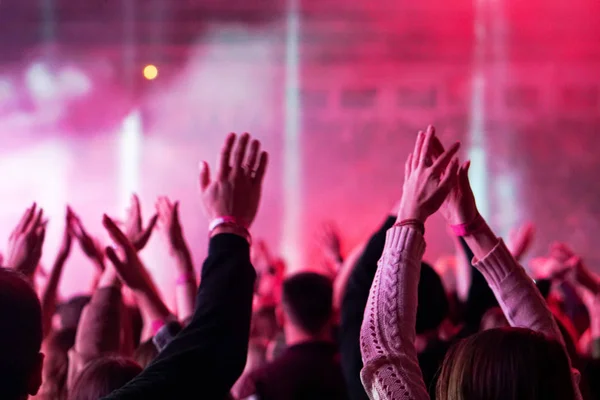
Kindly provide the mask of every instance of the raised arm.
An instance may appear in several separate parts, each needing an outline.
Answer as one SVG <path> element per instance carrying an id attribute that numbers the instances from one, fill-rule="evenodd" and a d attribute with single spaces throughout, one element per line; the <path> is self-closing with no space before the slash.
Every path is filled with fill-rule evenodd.
<path id="1" fill-rule="evenodd" d="M 138 256 L 138 251 L 131 240 L 120 230 L 112 219 L 105 215 L 103 219 L 103 223 L 109 234 L 118 247 L 118 251 L 121 256 L 118 256 L 116 250 L 110 247 L 106 247 L 106 254 L 112 264 L 120 276 L 124 284 L 130 288 L 145 320 L 145 324 L 144 331 L 150 331 L 147 338 L 142 337 L 142 341 L 146 340 L 154 334 L 154 328 L 159 328 L 167 322 L 171 315 L 149 273 Z"/>
<path id="2" fill-rule="evenodd" d="M 16 227 L 10 235 L 6 257 L 6 267 L 21 272 L 33 285 L 33 279 L 41 257 L 46 230 L 47 221 L 43 216 L 43 210 L 34 203 L 31 207 L 27 209 Z"/>
<path id="3" fill-rule="evenodd" d="M 396 224 L 388 231 L 385 245 L 370 293 L 361 331 L 361 349 L 364 366 L 361 376 L 365 389 L 371 399 L 425 400 L 429 397 L 418 362 L 415 344 L 415 333 L 418 287 L 421 261 L 425 248 L 423 237 L 425 220 L 439 208 L 455 181 L 458 163 L 454 156 L 458 149 L 458 143 L 433 162 L 430 156 L 430 148 L 434 134 L 432 129 L 428 129 L 427 133 L 419 132 L 414 150 L 406 162 L 404 190 Z"/>
<path id="4" fill-rule="evenodd" d="M 71 387 L 78 375 L 89 362 L 104 355 L 117 354 L 120 348 L 120 329 L 122 300 L 121 291 L 121 284 L 114 268 L 107 266 L 100 277 L 97 288 L 93 294 L 89 304 L 84 307 L 78 326 L 74 347 L 69 353 L 68 387 Z"/>
<path id="5" fill-rule="evenodd" d="M 175 290 L 177 313 L 178 320 L 184 322 L 193 315 L 195 298 L 198 286 L 196 275 L 191 255 L 183 233 L 183 229 L 180 222 L 179 211 L 179 202 L 172 203 L 167 197 L 159 197 L 156 203 L 156 207 L 159 218 L 158 225 L 164 236 L 168 245 L 169 252 L 175 263 L 177 274 Z"/>
<path id="6" fill-rule="evenodd" d="M 563 338 L 556 322 L 544 299 L 532 280 L 518 263 L 502 240 L 495 235 L 478 211 L 468 177 L 469 161 L 459 168 L 457 183 L 444 202 L 441 210 L 447 222 L 459 236 L 463 236 L 467 244 L 474 254 L 474 266 L 482 273 L 491 289 L 511 326 L 528 328 L 546 335 L 564 344 Z M 581 398 L 576 382 L 578 378 L 574 378 L 574 385 L 577 395 Z"/>
<path id="7" fill-rule="evenodd" d="M 69 256 L 71 250 L 73 233 L 72 232 L 72 212 L 68 207 L 65 222 L 65 227 L 60 248 L 50 272 L 46 286 L 41 297 L 44 337 L 47 337 L 51 330 L 52 318 L 56 310 L 57 296 L 58 287 L 61 279 L 65 263 Z"/>
<path id="8" fill-rule="evenodd" d="M 267 154 L 260 151 L 259 141 L 252 141 L 248 147 L 249 135 L 242 135 L 232 156 L 232 149 L 236 138 L 233 134 L 228 137 L 221 154 L 220 165 L 215 180 L 211 180 L 207 164 L 203 162 L 200 180 L 204 209 L 211 222 L 209 253 L 203 267 L 201 284 L 196 299 L 196 308 L 191 321 L 143 372 L 121 389 L 109 395 L 106 399 L 156 398 L 193 398 L 224 399 L 244 368 L 247 352 L 255 272 L 250 262 L 249 239 L 248 228 L 254 220 L 259 204 L 262 184 L 267 162 Z"/>

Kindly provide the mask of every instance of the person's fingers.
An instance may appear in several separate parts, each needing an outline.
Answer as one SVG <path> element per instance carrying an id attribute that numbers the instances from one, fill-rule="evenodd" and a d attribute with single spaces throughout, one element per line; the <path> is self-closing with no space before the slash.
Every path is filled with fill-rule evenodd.
<path id="1" fill-rule="evenodd" d="M 108 215 L 104 214 L 103 219 L 103 225 L 109 234 L 109 235 L 116 243 L 124 248 L 128 248 L 131 244 L 126 236 L 119 228 L 115 223 Z"/>
<path id="2" fill-rule="evenodd" d="M 201 191 L 202 190 L 204 190 L 209 186 L 210 182 L 210 169 L 208 163 L 204 161 L 203 160 L 200 164 L 200 179 L 199 177 Z M 221 178 L 222 173 L 221 171 L 223 167 L 221 166 L 219 169 L 218 175 L 217 179 L 223 179 L 225 178 Z"/>
<path id="3" fill-rule="evenodd" d="M 438 158 L 441 154 L 443 154 L 445 150 L 441 142 L 438 137 L 434 135 L 431 141 L 430 148 L 430 152 L 434 160 Z"/>
<path id="4" fill-rule="evenodd" d="M 439 186 L 440 194 L 446 197 L 447 195 L 457 182 L 457 176 L 459 165 L 458 158 L 453 158 L 447 168 L 447 170 L 442 179 Z"/>
<path id="5" fill-rule="evenodd" d="M 423 144 L 424 136 L 425 135 L 423 131 L 419 131 L 417 135 L 417 137 L 415 145 L 413 152 L 412 161 L 412 169 L 414 170 L 418 167 L 419 159 L 420 161 L 420 156 L 421 148 Z"/>
<path id="6" fill-rule="evenodd" d="M 80 239 L 81 240 L 85 235 L 85 231 L 80 220 L 76 217 L 73 217 L 72 222 L 72 230 L 76 238 Z"/>
<path id="7" fill-rule="evenodd" d="M 468 175 L 469 170 L 471 165 L 471 161 L 467 160 L 461 167 L 458 174 L 459 183 L 458 181 L 459 186 L 463 192 L 468 191 L 466 192 L 470 192 L 472 191 Z"/>
<path id="8" fill-rule="evenodd" d="M 436 160 L 432 166 L 432 172 L 434 176 L 442 176 L 442 175 L 454 157 L 460 147 L 460 143 L 456 142 Z"/>
<path id="9" fill-rule="evenodd" d="M 43 209 L 40 208 L 37 213 L 30 221 L 24 232 L 26 233 L 35 232 L 35 231 L 40 225 L 44 225 L 47 224 L 47 221 L 43 221 Z"/>
<path id="10" fill-rule="evenodd" d="M 117 271 L 124 267 L 122 262 L 117 255 L 114 248 L 107 246 L 105 249 L 105 253 L 110 262 L 111 262 Z"/>
<path id="11" fill-rule="evenodd" d="M 46 224 L 43 224 L 36 229 L 36 239 L 37 237 L 35 249 L 39 251 L 41 251 L 45 238 L 46 234 Z"/>
<path id="12" fill-rule="evenodd" d="M 150 220 L 146 229 L 144 233 L 144 235 L 148 234 L 148 237 L 150 234 L 154 229 L 158 220 L 158 214 L 155 214 Z"/>
<path id="13" fill-rule="evenodd" d="M 268 164 L 268 153 L 264 151 L 261 151 L 259 159 L 258 166 L 254 175 L 254 182 L 260 185 L 263 181 Z"/>
<path id="14" fill-rule="evenodd" d="M 251 136 L 247 133 L 242 134 L 237 142 L 236 147 L 234 151 L 233 158 L 232 172 L 232 176 L 237 176 L 241 172 L 243 163 L 246 157 L 246 153 L 250 137 Z"/>
<path id="15" fill-rule="evenodd" d="M 246 173 L 251 175 L 255 172 L 258 157 L 260 150 L 260 142 L 255 139 L 251 141 L 248 155 L 245 164 L 245 169 Z"/>
<path id="16" fill-rule="evenodd" d="M 173 206 L 173 222 L 179 224 L 180 222 L 179 212 L 179 208 L 180 204 L 179 201 L 176 201 Z"/>
<path id="17" fill-rule="evenodd" d="M 134 193 L 133 195 L 132 193 L 131 204 L 131 209 L 132 213 L 137 217 L 135 218 L 141 218 L 141 206 L 140 201 L 138 195 Z"/>
<path id="18" fill-rule="evenodd" d="M 412 165 L 413 153 L 409 154 L 409 155 L 405 164 L 405 183 L 408 179 L 412 171 Z"/>
<path id="19" fill-rule="evenodd" d="M 430 125 L 424 135 L 423 142 L 420 151 L 418 163 L 421 167 L 426 167 L 428 163 L 428 158 L 431 158 L 430 152 L 431 142 L 435 133 Z"/>
<path id="20" fill-rule="evenodd" d="M 224 180 L 228 178 L 231 170 L 230 161 L 232 149 L 236 139 L 235 133 L 230 133 L 227 137 L 220 153 L 219 156 L 216 178 L 218 180 Z M 204 162 L 206 169 L 208 173 L 208 165 Z M 204 182 L 201 178 L 201 183 Z"/>
<path id="21" fill-rule="evenodd" d="M 29 225 L 31 221 L 34 216 L 36 208 L 36 203 L 34 203 L 28 208 L 27 208 L 25 212 L 19 221 L 13 232 L 14 233 L 21 233 L 25 231 Z"/>

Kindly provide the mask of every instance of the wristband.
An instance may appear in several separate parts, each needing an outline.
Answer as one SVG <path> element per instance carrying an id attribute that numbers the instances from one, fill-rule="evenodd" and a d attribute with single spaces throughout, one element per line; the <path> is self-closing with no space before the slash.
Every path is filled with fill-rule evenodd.
<path id="1" fill-rule="evenodd" d="M 211 232 L 219 226 L 222 225 L 233 225 L 241 227 L 247 230 L 247 226 L 239 221 L 238 219 L 232 216 L 224 216 L 222 217 L 218 217 L 212 220 L 209 225 L 209 231 Z"/>
<path id="2" fill-rule="evenodd" d="M 176 281 L 176 285 L 181 285 L 189 283 L 195 283 L 196 279 L 195 273 L 194 271 L 190 271 L 185 273 L 184 273 L 179 276 Z"/>
<path id="3" fill-rule="evenodd" d="M 419 220 L 415 219 L 407 219 L 395 223 L 394 226 L 400 227 L 405 226 L 411 226 L 421 233 L 421 235 L 424 235 L 425 231 L 425 227 L 423 222 Z"/>
<path id="4" fill-rule="evenodd" d="M 463 224 L 449 225 L 455 235 L 461 237 L 467 236 L 472 234 L 478 231 L 483 227 L 484 221 L 480 214 L 478 212 L 475 217 L 471 222 Z"/>
<path id="5" fill-rule="evenodd" d="M 236 234 L 243 237 L 251 246 L 252 242 L 251 237 L 246 225 L 240 222 L 237 218 L 230 216 L 226 216 L 213 219 L 209 225 L 209 236 L 211 236 L 214 230 L 221 226 L 228 226 L 236 229 Z"/>

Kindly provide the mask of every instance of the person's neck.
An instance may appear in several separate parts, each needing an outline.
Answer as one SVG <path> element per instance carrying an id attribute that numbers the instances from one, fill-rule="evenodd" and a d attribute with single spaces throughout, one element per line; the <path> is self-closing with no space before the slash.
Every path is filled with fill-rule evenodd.
<path id="1" fill-rule="evenodd" d="M 285 339 L 287 347 L 299 344 L 310 342 L 320 342 L 318 341 L 330 342 L 333 340 L 332 337 L 331 330 L 329 326 L 325 328 L 317 334 L 312 334 L 308 333 L 301 329 L 291 324 L 287 324 L 284 328 Z"/>

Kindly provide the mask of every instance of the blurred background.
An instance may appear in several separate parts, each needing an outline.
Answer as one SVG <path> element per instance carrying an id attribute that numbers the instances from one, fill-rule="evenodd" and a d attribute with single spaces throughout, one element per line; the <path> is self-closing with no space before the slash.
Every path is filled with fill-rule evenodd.
<path id="1" fill-rule="evenodd" d="M 433 123 L 444 141 L 462 140 L 461 157 L 472 159 L 471 176 L 480 209 L 500 234 L 528 220 L 538 227 L 532 255 L 544 253 L 552 241 L 566 241 L 600 273 L 597 238 L 600 233 L 600 2 L 596 0 L 423 0 L 419 1 L 347 0 L 85 0 L 1 0 L 0 5 L 0 172 L 1 183 L 0 240 L 5 240 L 27 206 L 35 199 L 51 218 L 43 258 L 46 270 L 55 256 L 63 228 L 66 203 L 73 206 L 91 232 L 106 240 L 100 221 L 102 213 L 122 217 L 132 192 L 140 194 L 146 220 L 153 214 L 156 196 L 164 194 L 181 201 L 183 223 L 198 269 L 206 253 L 207 223 L 201 212 L 197 189 L 198 161 L 205 159 L 212 163 L 226 133 L 248 131 L 260 138 L 272 157 L 261 210 L 253 232 L 286 258 L 291 270 L 309 267 L 318 260 L 314 236 L 324 222 L 333 221 L 341 230 L 347 251 L 370 235 L 401 195 L 404 161 L 418 131 Z M 169 295 L 175 272 L 163 266 L 171 261 L 157 231 L 143 255 L 160 287 Z M 93 270 L 77 249 L 68 263 L 61 290 L 65 296 L 88 290 Z M 426 259 L 433 261 L 453 248 L 440 218 L 428 223 Z"/>

